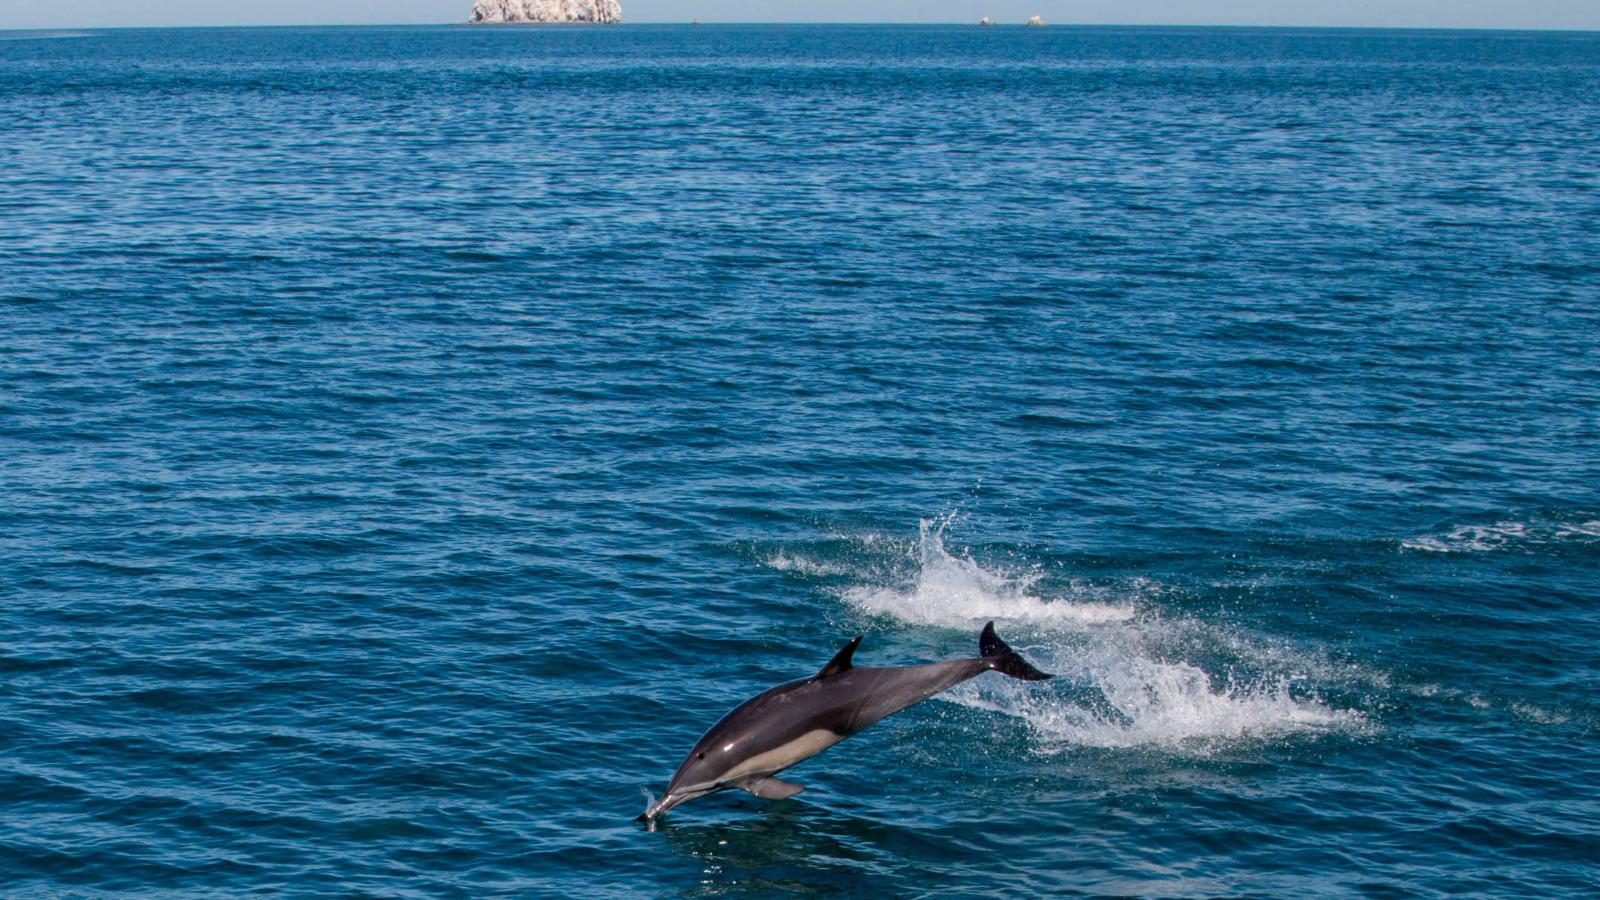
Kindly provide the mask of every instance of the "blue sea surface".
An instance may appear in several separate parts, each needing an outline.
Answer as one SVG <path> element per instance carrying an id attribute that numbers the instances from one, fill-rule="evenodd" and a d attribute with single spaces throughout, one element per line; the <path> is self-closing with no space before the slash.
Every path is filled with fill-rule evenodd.
<path id="1" fill-rule="evenodd" d="M 1600 874 L 1600 34 L 1093 28 L 629 26 L 608 28 L 189 29 L 0 34 L 0 893 L 7 897 L 176 896 L 1414 896 L 1595 897 Z M 786 773 L 809 791 L 775 803 L 732 792 L 688 803 L 650 831 L 632 821 L 711 722 L 756 691 L 813 672 L 858 632 L 858 664 L 897 665 L 970 656 L 985 621 L 1057 680 L 1036 685 L 985 674 Z"/>

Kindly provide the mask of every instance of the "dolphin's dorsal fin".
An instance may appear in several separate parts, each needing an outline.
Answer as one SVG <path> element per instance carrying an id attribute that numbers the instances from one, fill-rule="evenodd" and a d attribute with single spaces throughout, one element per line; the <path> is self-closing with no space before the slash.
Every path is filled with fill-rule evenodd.
<path id="1" fill-rule="evenodd" d="M 816 678 L 825 678 L 848 671 L 853 668 L 852 657 L 864 636 L 858 636 L 846 644 L 820 672 Z"/>

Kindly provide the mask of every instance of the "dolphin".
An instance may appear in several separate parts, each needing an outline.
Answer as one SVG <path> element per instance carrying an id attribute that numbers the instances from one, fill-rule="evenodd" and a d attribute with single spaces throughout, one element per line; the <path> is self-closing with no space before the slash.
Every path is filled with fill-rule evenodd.
<path id="1" fill-rule="evenodd" d="M 654 801 L 636 821 L 650 822 L 686 801 L 736 787 L 764 799 L 784 799 L 800 793 L 805 788 L 773 776 L 821 752 L 881 720 L 991 669 L 1030 682 L 1054 677 L 1033 667 L 998 637 L 991 620 L 979 636 L 980 657 L 904 667 L 855 667 L 851 660 L 863 636 L 849 641 L 817 675 L 773 687 L 735 707 L 704 734 L 674 775 L 664 796 Z"/>

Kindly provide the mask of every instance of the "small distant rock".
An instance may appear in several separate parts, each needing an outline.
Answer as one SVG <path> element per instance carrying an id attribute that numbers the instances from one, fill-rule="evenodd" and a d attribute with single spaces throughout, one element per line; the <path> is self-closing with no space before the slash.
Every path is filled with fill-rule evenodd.
<path id="1" fill-rule="evenodd" d="M 1046 24 L 1040 15 L 1035 15 L 1030 17 L 1026 23 L 1027 26 L 1032 27 L 1041 27 Z"/>
<path id="2" fill-rule="evenodd" d="M 989 17 L 985 16 L 980 19 L 979 24 L 981 26 L 993 26 L 997 23 Z"/>
<path id="3" fill-rule="evenodd" d="M 622 10 L 618 0 L 476 0 L 468 24 L 567 23 L 617 24 L 622 23 Z"/>

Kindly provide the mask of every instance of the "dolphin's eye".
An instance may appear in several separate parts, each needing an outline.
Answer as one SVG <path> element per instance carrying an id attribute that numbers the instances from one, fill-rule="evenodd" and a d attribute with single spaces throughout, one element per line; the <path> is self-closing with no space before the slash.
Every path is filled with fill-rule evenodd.
<path id="1" fill-rule="evenodd" d="M 697 758 L 703 760 L 705 757 L 704 751 L 703 752 L 697 753 Z"/>

